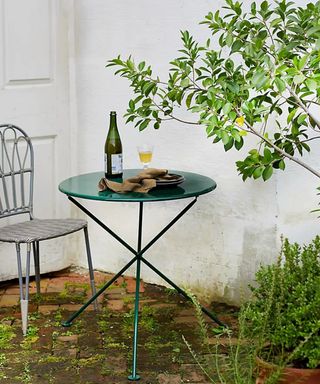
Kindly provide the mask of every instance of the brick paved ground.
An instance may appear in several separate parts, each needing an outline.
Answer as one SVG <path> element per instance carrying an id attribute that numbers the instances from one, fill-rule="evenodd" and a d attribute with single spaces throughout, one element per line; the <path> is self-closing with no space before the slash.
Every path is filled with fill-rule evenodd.
<path id="1" fill-rule="evenodd" d="M 100 311 L 96 314 L 92 305 L 68 328 L 61 327 L 61 322 L 70 316 L 90 294 L 87 274 L 68 271 L 43 276 L 41 283 L 42 297 L 36 297 L 34 281 L 30 283 L 31 301 L 29 308 L 29 329 L 27 337 L 22 338 L 19 302 L 19 288 L 16 281 L 8 283 L 0 283 L 0 383 L 14 384 L 19 383 L 44 384 L 56 383 L 63 384 L 95 384 L 104 383 L 113 384 L 128 383 L 127 376 L 131 368 L 134 294 L 135 280 L 129 277 L 122 277 L 99 298 Z M 161 384 L 174 384 L 183 383 L 208 384 L 209 382 L 195 361 L 182 338 L 184 336 L 201 359 L 206 358 L 201 344 L 197 322 L 193 307 L 172 290 L 149 284 L 140 285 L 141 299 L 139 329 L 138 362 L 138 372 L 141 376 L 140 383 Z M 213 309 L 219 311 L 221 320 L 236 326 L 236 309 L 220 305 Z M 104 273 L 96 272 L 95 277 L 97 286 L 102 286 L 111 276 Z M 209 326 L 209 334 L 214 334 L 211 329 L 216 325 L 207 319 Z M 212 344 L 217 343 L 213 337 Z"/>

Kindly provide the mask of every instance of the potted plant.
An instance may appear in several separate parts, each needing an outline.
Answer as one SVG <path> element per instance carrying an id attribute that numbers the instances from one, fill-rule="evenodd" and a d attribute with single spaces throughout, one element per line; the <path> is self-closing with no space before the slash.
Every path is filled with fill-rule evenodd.
<path id="1" fill-rule="evenodd" d="M 232 329 L 214 328 L 215 338 L 224 338 L 223 346 L 219 340 L 212 340 L 211 333 L 201 311 L 201 307 L 193 294 L 189 293 L 194 305 L 200 328 L 200 333 L 205 354 L 212 357 L 204 361 L 195 354 L 188 340 L 184 339 L 191 353 L 203 371 L 212 383 L 239 384 L 320 384 L 320 239 L 318 235 L 310 244 L 302 247 L 295 243 L 291 245 L 287 239 L 283 241 L 281 251 L 277 261 L 269 265 L 261 266 L 256 273 L 255 284 L 251 285 L 252 297 L 240 307 L 238 337 L 236 343 Z M 228 351 L 226 358 L 226 347 Z"/>
<path id="2" fill-rule="evenodd" d="M 302 247 L 295 243 L 291 245 L 288 240 L 284 240 L 279 258 L 274 264 L 263 266 L 256 272 L 256 285 L 251 287 L 253 297 L 243 308 L 245 335 L 255 341 L 258 353 L 258 364 L 260 368 L 258 383 L 273 382 L 268 377 L 273 375 L 277 382 L 289 384 L 300 383 L 316 384 L 320 382 L 320 239 L 318 235 L 310 244 Z"/>

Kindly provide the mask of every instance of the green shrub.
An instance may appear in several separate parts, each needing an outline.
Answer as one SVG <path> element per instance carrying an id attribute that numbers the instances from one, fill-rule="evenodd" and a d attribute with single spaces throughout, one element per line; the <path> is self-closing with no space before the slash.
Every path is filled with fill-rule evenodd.
<path id="1" fill-rule="evenodd" d="M 320 366 L 320 239 L 318 235 L 310 244 L 302 247 L 295 243 L 291 245 L 288 240 L 284 240 L 281 252 L 277 262 L 271 265 L 261 267 L 256 274 L 256 287 L 251 287 L 253 298 L 244 309 L 246 320 L 246 332 L 260 341 L 261 346 L 266 346 L 269 356 L 280 364 L 291 364 L 298 367 L 314 368 Z"/>

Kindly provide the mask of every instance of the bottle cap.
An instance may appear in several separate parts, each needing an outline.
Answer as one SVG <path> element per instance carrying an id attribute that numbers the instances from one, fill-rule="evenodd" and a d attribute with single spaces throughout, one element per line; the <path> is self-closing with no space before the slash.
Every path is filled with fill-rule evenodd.
<path id="1" fill-rule="evenodd" d="M 116 111 L 112 111 L 111 110 L 110 115 L 116 115 Z"/>

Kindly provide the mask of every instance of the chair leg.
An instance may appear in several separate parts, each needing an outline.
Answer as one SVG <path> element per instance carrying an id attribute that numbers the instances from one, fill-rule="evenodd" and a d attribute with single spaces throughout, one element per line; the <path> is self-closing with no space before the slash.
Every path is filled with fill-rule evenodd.
<path id="1" fill-rule="evenodd" d="M 33 247 L 34 264 L 35 272 L 35 278 L 36 284 L 37 294 L 40 295 L 40 265 L 39 246 L 39 242 L 34 242 L 32 243 Z"/>
<path id="2" fill-rule="evenodd" d="M 24 337 L 27 333 L 28 319 L 28 310 L 29 288 L 30 265 L 31 244 L 27 242 L 27 254 L 26 267 L 25 290 L 24 294 L 23 285 L 22 267 L 21 258 L 21 253 L 20 244 L 16 243 L 17 258 L 18 270 L 19 283 L 20 293 L 21 319 L 22 317 L 22 330 Z"/>
<path id="3" fill-rule="evenodd" d="M 96 294 L 96 290 L 95 286 L 94 277 L 93 267 L 91 253 L 89 240 L 88 231 L 87 227 L 84 227 L 84 232 L 86 248 L 89 271 L 90 281 L 92 295 L 94 295 Z M 95 310 L 98 310 L 98 303 L 96 299 L 93 303 L 94 305 Z"/>

